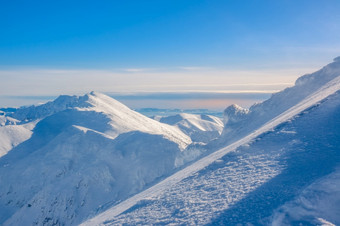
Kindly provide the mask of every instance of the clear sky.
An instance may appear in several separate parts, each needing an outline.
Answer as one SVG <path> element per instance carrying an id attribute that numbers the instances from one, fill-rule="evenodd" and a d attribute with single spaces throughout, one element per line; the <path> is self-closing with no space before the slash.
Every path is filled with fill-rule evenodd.
<path id="1" fill-rule="evenodd" d="M 241 1 L 213 0 L 168 0 L 76 1 L 3 1 L 0 5 L 0 96 L 29 96 L 69 94 L 79 94 L 93 90 L 110 93 L 167 92 L 199 92 L 238 93 L 247 92 L 254 93 L 275 91 L 292 84 L 299 75 L 311 72 L 328 63 L 340 53 L 340 0 L 245 0 Z M 11 103 L 3 101 L 0 105 Z"/>

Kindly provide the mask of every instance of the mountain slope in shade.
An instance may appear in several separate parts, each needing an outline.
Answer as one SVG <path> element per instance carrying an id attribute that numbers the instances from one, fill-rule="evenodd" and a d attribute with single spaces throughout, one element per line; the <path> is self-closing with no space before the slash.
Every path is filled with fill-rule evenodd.
<path id="1" fill-rule="evenodd" d="M 26 121 L 41 119 L 34 128 L 32 136 L 27 140 L 17 146 L 0 159 L 0 180 L 3 184 L 0 188 L 0 224 L 9 225 L 31 225 L 76 224 L 104 209 L 118 201 L 122 200 L 139 191 L 149 184 L 167 175 L 174 170 L 176 158 L 191 141 L 189 137 L 176 128 L 153 120 L 131 110 L 122 104 L 102 94 L 93 93 L 80 97 L 72 97 L 71 104 L 60 104 L 60 97 L 56 108 L 51 101 L 45 105 L 30 108 L 23 113 L 24 109 L 19 110 L 11 116 Z M 67 102 L 70 98 L 63 97 Z"/>
<path id="2" fill-rule="evenodd" d="M 326 176 L 322 177 L 311 184 L 301 191 L 293 200 L 289 201 L 275 210 L 271 220 L 272 225 L 276 226 L 283 225 L 290 225 L 293 223 L 297 224 L 328 225 L 339 225 L 340 219 L 339 220 L 340 186 L 340 168 L 338 167 L 335 171 Z"/>
<path id="3" fill-rule="evenodd" d="M 339 215 L 334 212 L 325 213 L 322 209 L 324 201 L 318 202 L 318 196 L 324 192 L 330 192 L 326 198 L 337 200 L 338 189 L 323 188 L 317 185 L 331 178 L 336 186 L 340 183 L 336 176 L 332 176 L 340 165 L 340 120 L 340 76 L 336 76 L 328 82 L 321 84 L 314 92 L 290 108 L 239 140 L 206 156 L 174 174 L 157 184 L 114 206 L 101 214 L 87 221 L 82 225 L 116 225 L 125 224 L 129 225 L 144 224 L 201 224 L 224 225 L 250 224 L 257 225 L 269 224 L 277 222 L 292 224 L 312 224 L 316 222 L 331 222 L 336 224 L 340 223 Z M 312 202 L 314 211 L 307 212 L 302 207 L 300 212 L 294 216 L 291 211 L 289 216 L 284 218 L 278 214 L 300 197 L 304 197 L 311 192 L 315 198 Z M 339 209 L 338 202 L 329 202 L 327 208 Z M 280 106 L 280 101 L 275 104 Z"/>
<path id="4" fill-rule="evenodd" d="M 7 195 L 1 199 L 1 210 L 12 210 L 6 215 L 1 211 L 2 217 L 6 217 L 4 224 L 13 225 L 32 224 L 44 222 L 50 224 L 76 224 L 91 214 L 95 214 L 105 204 L 110 205 L 119 200 L 123 199 L 136 192 L 159 177 L 166 175 L 174 168 L 174 160 L 179 151 L 178 146 L 160 135 L 153 135 L 140 132 L 132 132 L 120 135 L 114 140 L 97 132 L 80 127 L 73 127 L 60 134 L 47 145 L 35 151 L 29 155 L 15 162 L 5 161 L 4 169 L 0 171 L 2 181 L 7 183 L 0 188 L 1 196 Z"/>
<path id="5" fill-rule="evenodd" d="M 153 118 L 156 120 L 174 126 L 178 128 L 183 132 L 189 136 L 193 142 L 201 142 L 206 143 L 220 136 L 222 132 L 223 128 L 223 123 L 218 117 L 202 114 L 202 115 L 183 113 L 170 116 L 157 116 Z"/>

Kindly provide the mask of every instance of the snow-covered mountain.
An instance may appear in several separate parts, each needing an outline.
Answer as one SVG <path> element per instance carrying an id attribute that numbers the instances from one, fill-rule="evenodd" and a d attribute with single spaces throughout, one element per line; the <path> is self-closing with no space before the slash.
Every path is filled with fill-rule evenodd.
<path id="1" fill-rule="evenodd" d="M 227 111 L 225 132 L 219 144 L 231 142 L 229 135 L 239 132 L 247 135 L 224 147 L 200 159 L 153 186 L 131 197 L 86 222 L 82 225 L 117 225 L 180 224 L 199 225 L 205 224 L 218 225 L 334 225 L 340 225 L 339 210 L 340 178 L 340 63 L 337 57 L 335 61 L 318 72 L 299 78 L 295 86 L 275 95 L 267 101 L 252 108 L 249 112 L 236 106 L 230 107 Z"/>
<path id="2" fill-rule="evenodd" d="M 271 224 L 275 225 L 340 223 L 338 211 L 339 207 L 340 181 L 340 57 L 333 62 L 317 72 L 299 78 L 295 86 L 273 95 L 269 100 L 246 109 L 233 105 L 225 109 L 224 128 L 221 136 L 211 141 L 211 133 L 221 132 L 223 125 L 216 117 L 182 114 L 171 117 L 159 117 L 157 121 L 137 113 L 108 96 L 94 92 L 81 96 L 61 96 L 54 101 L 42 105 L 19 108 L 12 112 L 0 112 L 0 146 L 5 150 L 0 158 L 0 225 L 75 225 L 82 222 L 86 225 L 187 224 L 194 225 L 201 224 L 224 225 L 251 224 L 256 225 Z M 208 145 L 199 145 L 208 141 Z M 204 151 L 204 156 L 199 158 Z"/>
<path id="3" fill-rule="evenodd" d="M 131 131 L 140 131 L 155 134 L 162 134 L 171 140 L 178 143 L 183 150 L 191 141 L 190 139 L 177 129 L 157 122 L 136 112 L 119 102 L 103 94 L 92 92 L 83 96 L 60 96 L 55 100 L 42 105 L 20 108 L 10 116 L 21 121 L 30 121 L 44 118 L 51 115 L 54 115 L 50 120 L 51 125 L 49 126 L 54 130 L 56 127 L 58 131 L 61 131 L 67 127 L 72 123 L 75 125 L 81 125 L 86 124 L 86 127 L 90 128 L 94 127 L 97 131 L 102 132 L 114 138 L 120 134 Z M 105 121 L 107 123 L 98 123 L 96 119 Z M 54 123 L 58 124 L 58 126 L 52 124 Z"/>
<path id="4" fill-rule="evenodd" d="M 34 121 L 22 123 L 18 120 L 8 116 L 6 116 L 5 112 L 0 113 L 0 157 L 4 155 L 13 148 L 24 141 L 30 138 L 32 134 L 32 130 L 37 122 L 38 121 Z"/>
<path id="5" fill-rule="evenodd" d="M 10 125 L 4 126 L 6 132 L 10 131 L 9 126 L 23 126 L 29 123 L 39 121 L 33 129 L 27 140 L 19 144 L 0 159 L 0 224 L 9 225 L 77 224 L 107 205 L 111 205 L 141 190 L 147 185 L 167 175 L 174 170 L 176 158 L 192 140 L 177 128 L 151 119 L 132 110 L 124 105 L 105 95 L 97 93 L 91 93 L 84 96 L 61 96 L 54 101 L 42 105 L 19 109 L 9 116 L 17 120 L 17 125 Z M 7 140 L 1 135 L 1 145 Z M 18 133 L 14 131 L 11 137 L 15 137 Z"/>
<path id="6" fill-rule="evenodd" d="M 285 111 L 294 106 L 316 91 L 321 87 L 340 75 L 340 57 L 336 57 L 333 62 L 327 65 L 320 70 L 311 74 L 304 75 L 296 80 L 295 85 L 272 95 L 271 98 L 263 102 L 254 105 L 248 109 L 242 109 L 242 107 L 236 105 L 232 105 L 225 109 L 224 114 L 224 120 L 225 126 L 222 135 L 218 141 L 211 143 L 209 148 L 226 146 L 225 145 L 237 140 L 263 125 Z"/>
<path id="7" fill-rule="evenodd" d="M 203 114 L 199 115 L 195 114 L 181 113 L 176 115 L 166 116 L 157 116 L 153 118 L 156 120 L 174 126 L 178 128 L 183 132 L 189 136 L 193 142 L 202 142 L 207 143 L 212 140 L 220 136 L 222 132 L 223 128 L 223 123 L 218 117 Z"/>

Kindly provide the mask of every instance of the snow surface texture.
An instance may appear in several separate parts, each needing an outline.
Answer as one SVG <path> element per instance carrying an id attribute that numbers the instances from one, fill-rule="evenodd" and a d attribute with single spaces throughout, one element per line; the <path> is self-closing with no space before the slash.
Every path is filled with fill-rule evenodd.
<path id="1" fill-rule="evenodd" d="M 223 122 L 218 118 L 214 116 L 206 115 L 199 115 L 184 113 L 163 117 L 154 117 L 155 120 L 174 126 L 178 128 L 183 132 L 189 136 L 193 142 L 202 142 L 206 143 L 220 136 L 222 132 L 223 128 Z"/>
<path id="2" fill-rule="evenodd" d="M 314 93 L 308 96 L 264 125 L 238 141 L 203 158 L 148 189 L 118 204 L 94 218 L 87 221 L 83 225 L 95 225 L 106 224 L 110 225 L 123 224 L 203 224 L 234 225 L 238 223 L 245 224 L 268 224 L 279 221 L 293 223 L 300 222 L 332 222 L 336 224 L 340 223 L 339 214 L 331 216 L 312 214 L 322 212 L 314 211 L 308 219 L 292 221 L 279 217 L 273 212 L 282 205 L 289 205 L 290 201 L 302 194 L 305 188 L 309 185 L 333 172 L 340 162 L 339 148 L 340 144 L 340 96 L 338 91 L 340 87 L 340 77 L 334 76 L 333 81 L 325 76 L 326 82 L 320 82 L 320 89 L 314 88 Z M 284 91 L 266 102 L 273 106 L 279 106 L 282 102 L 278 96 L 287 96 Z M 321 72 L 308 77 L 312 80 L 320 80 Z M 277 107 L 282 110 L 290 104 L 283 103 L 284 107 Z M 329 197 L 335 196 L 339 193 L 334 191 Z M 297 93 L 299 89 L 293 88 L 289 89 Z M 314 209 L 320 209 L 317 201 Z M 278 102 L 274 105 L 275 98 Z M 311 84 L 305 80 L 305 84 Z"/>
<path id="3" fill-rule="evenodd" d="M 0 224 L 7 225 L 31 225 L 76 224 L 119 201 L 124 199 L 141 190 L 147 185 L 169 174 L 174 170 L 176 158 L 191 141 L 189 137 L 175 127 L 158 122 L 131 110 L 122 104 L 105 95 L 97 93 L 92 93 L 79 97 L 62 96 L 53 101 L 43 105 L 19 109 L 10 115 L 17 120 L 19 125 L 8 125 L 4 126 L 7 136 L 1 136 L 1 144 L 5 146 L 6 137 L 19 139 L 17 135 L 24 134 L 22 140 L 31 137 L 14 148 L 0 159 Z M 15 131 L 11 135 L 9 126 L 25 126 L 32 123 L 33 134 Z M 39 121 L 34 128 L 33 123 Z"/>
<path id="4" fill-rule="evenodd" d="M 293 222 L 296 223 L 306 224 L 307 223 L 317 225 L 339 225 L 340 219 L 339 221 L 340 192 L 340 171 L 339 167 L 336 171 L 327 176 L 321 178 L 303 190 L 300 195 L 295 198 L 294 200 L 287 203 L 280 207 L 274 214 L 272 223 L 274 226 L 289 225 Z"/>

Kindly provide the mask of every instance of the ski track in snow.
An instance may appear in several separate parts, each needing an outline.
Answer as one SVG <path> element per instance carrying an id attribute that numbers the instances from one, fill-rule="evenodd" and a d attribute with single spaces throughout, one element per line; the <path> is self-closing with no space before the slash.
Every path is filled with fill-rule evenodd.
<path id="1" fill-rule="evenodd" d="M 340 77 L 338 76 L 301 102 L 270 121 L 260 128 L 254 131 L 245 137 L 228 146 L 217 151 L 199 160 L 155 185 L 133 196 L 91 219 L 83 223 L 82 225 L 116 224 L 120 222 L 128 223 L 126 218 L 120 218 L 120 214 L 132 211 L 140 206 L 147 206 L 148 202 L 157 202 L 157 197 L 162 194 L 171 199 L 171 191 L 176 195 L 182 195 L 181 202 L 192 202 L 189 208 L 198 208 L 191 211 L 199 214 L 200 206 L 195 204 L 195 199 L 185 199 L 186 195 L 193 187 L 198 185 L 193 182 L 191 186 L 180 186 L 187 178 L 196 174 L 213 163 L 218 164 L 223 156 L 241 146 L 250 142 L 260 135 L 271 130 L 280 124 L 292 118 L 296 115 L 314 105 L 340 89 Z M 232 186 L 232 193 L 228 193 L 228 189 L 223 193 L 216 193 L 207 190 L 207 194 L 202 197 L 196 197 L 201 202 L 205 200 L 211 204 L 212 212 L 221 211 L 229 205 L 243 197 L 246 193 L 254 189 L 262 183 L 278 174 L 281 169 L 276 160 L 276 155 L 269 154 L 253 156 L 250 154 L 242 156 L 242 160 L 231 162 L 233 164 L 237 163 L 238 171 L 235 175 L 235 177 L 225 178 L 221 181 L 215 179 L 217 176 L 226 173 L 218 170 L 211 175 L 206 180 L 207 189 L 210 183 L 218 183 L 222 186 Z M 264 164 L 258 169 L 247 169 L 252 161 L 257 164 Z M 225 203 L 214 203 L 219 195 L 223 195 Z M 230 173 L 234 167 L 232 166 L 223 168 Z M 158 219 L 161 223 L 162 219 L 155 215 L 153 220 Z M 194 224 L 199 222 L 184 222 Z M 142 218 L 143 214 L 137 214 Z M 139 222 L 136 218 L 134 223 Z M 180 212 L 174 214 L 180 215 Z M 209 212 L 206 208 L 204 211 Z M 167 211 L 166 207 L 163 211 Z"/>

